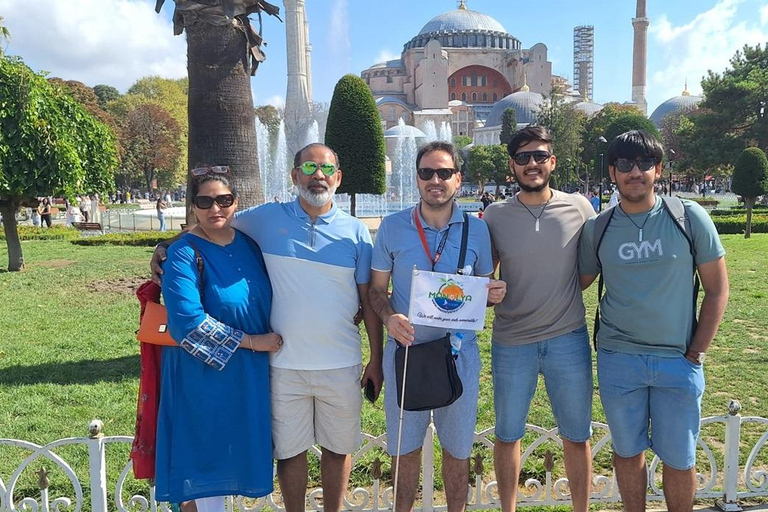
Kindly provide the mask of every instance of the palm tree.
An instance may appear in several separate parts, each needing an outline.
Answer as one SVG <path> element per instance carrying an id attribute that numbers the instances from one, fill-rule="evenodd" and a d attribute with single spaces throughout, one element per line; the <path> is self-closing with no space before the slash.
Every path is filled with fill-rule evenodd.
<path id="1" fill-rule="evenodd" d="M 5 40 L 10 40 L 11 36 L 10 32 L 8 28 L 4 26 L 3 22 L 4 18 L 0 15 L 0 41 Z M 0 56 L 2 56 L 4 52 L 3 49 L 2 45 L 0 45 Z"/>
<path id="2" fill-rule="evenodd" d="M 186 29 L 188 48 L 189 106 L 189 167 L 201 164 L 229 165 L 238 187 L 241 207 L 253 206 L 264 202 L 256 151 L 255 114 L 249 80 L 265 57 L 261 49 L 261 11 L 279 18 L 279 8 L 262 0 L 216 0 L 201 9 L 199 3 L 188 0 L 174 0 L 176 5 L 173 19 L 176 36 Z M 255 12 L 259 14 L 259 34 L 254 31 L 247 17 Z M 156 11 L 160 11 L 165 0 L 157 0 Z"/>

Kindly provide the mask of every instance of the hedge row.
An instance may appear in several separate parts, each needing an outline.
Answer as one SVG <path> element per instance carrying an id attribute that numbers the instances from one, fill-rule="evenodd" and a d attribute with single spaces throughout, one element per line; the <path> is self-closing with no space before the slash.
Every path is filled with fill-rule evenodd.
<path id="1" fill-rule="evenodd" d="M 139 246 L 152 247 L 160 242 L 172 238 L 179 233 L 173 231 L 159 232 L 151 232 L 119 233 L 114 233 L 102 235 L 92 236 L 71 240 L 71 243 L 84 246 L 100 246 L 105 245 L 128 246 Z"/>
<path id="2" fill-rule="evenodd" d="M 710 214 L 712 216 L 721 216 L 742 215 L 746 215 L 746 208 L 740 207 L 733 207 L 735 208 L 723 209 L 716 209 L 711 211 Z M 768 206 L 756 205 L 753 208 L 753 214 L 764 214 L 768 213 Z"/>
<path id="3" fill-rule="evenodd" d="M 719 234 L 744 234 L 746 227 L 746 215 L 728 216 L 716 216 L 712 218 Z M 757 215 L 753 214 L 751 228 L 751 233 L 768 233 L 768 215 Z"/>
<path id="4" fill-rule="evenodd" d="M 32 240 L 72 240 L 78 238 L 79 234 L 76 230 L 62 226 L 54 226 L 50 228 L 36 227 L 32 226 L 20 225 L 17 228 L 19 237 L 21 241 Z M 0 241 L 5 241 L 5 233 L 0 229 Z"/>

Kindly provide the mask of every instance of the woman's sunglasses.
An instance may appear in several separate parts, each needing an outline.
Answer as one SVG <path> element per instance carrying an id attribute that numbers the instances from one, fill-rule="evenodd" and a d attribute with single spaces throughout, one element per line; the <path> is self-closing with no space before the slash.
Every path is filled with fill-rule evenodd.
<path id="1" fill-rule="evenodd" d="M 214 202 L 221 208 L 226 208 L 231 207 L 234 203 L 235 198 L 233 194 L 224 194 L 216 196 L 217 197 L 203 196 L 199 195 L 194 198 L 193 203 L 197 208 L 206 210 L 211 208 Z"/>
<path id="2" fill-rule="evenodd" d="M 229 166 L 207 166 L 203 167 L 199 167 L 191 169 L 191 174 L 194 176 L 202 176 L 208 174 L 226 174 L 230 172 Z"/>
<path id="3" fill-rule="evenodd" d="M 308 176 L 315 174 L 318 169 L 318 167 L 325 176 L 332 176 L 337 170 L 336 164 L 331 163 L 327 163 L 319 164 L 315 162 L 309 161 L 301 163 L 300 168 L 302 173 Z"/>

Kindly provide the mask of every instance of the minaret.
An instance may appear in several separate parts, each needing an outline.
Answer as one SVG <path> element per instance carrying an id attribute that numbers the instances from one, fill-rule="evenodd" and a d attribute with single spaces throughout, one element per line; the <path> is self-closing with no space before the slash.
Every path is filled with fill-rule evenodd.
<path id="1" fill-rule="evenodd" d="M 636 16 L 632 21 L 634 32 L 633 66 L 632 85 L 632 102 L 647 116 L 646 86 L 647 50 L 647 32 L 650 21 L 646 15 L 646 0 L 637 0 Z"/>
<path id="2" fill-rule="evenodd" d="M 295 141 L 289 140 L 289 145 L 293 146 L 292 142 L 297 143 L 303 136 L 302 132 L 311 121 L 309 114 L 312 100 L 309 59 L 308 26 L 305 14 L 305 0 L 284 0 L 288 75 L 284 118 L 287 136 Z"/>

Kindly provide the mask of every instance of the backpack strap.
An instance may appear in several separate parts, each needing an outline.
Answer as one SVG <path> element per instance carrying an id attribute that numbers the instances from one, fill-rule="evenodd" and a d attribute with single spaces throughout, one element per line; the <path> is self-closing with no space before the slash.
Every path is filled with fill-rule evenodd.
<path id="1" fill-rule="evenodd" d="M 598 283 L 598 290 L 597 303 L 593 328 L 593 346 L 597 351 L 597 335 L 599 330 L 600 320 L 600 302 L 603 294 L 604 280 L 603 281 L 602 267 L 599 255 L 599 249 L 602 242 L 605 231 L 615 212 L 616 205 L 605 210 L 595 218 L 593 239 L 594 251 L 599 270 Z"/>
<path id="2" fill-rule="evenodd" d="M 468 215 L 465 210 L 463 214 L 462 237 L 461 240 L 459 260 L 457 269 L 456 273 L 462 275 L 465 264 L 468 241 L 469 219 Z"/>
<path id="3" fill-rule="evenodd" d="M 690 218 L 685 207 L 683 202 L 676 196 L 661 196 L 664 208 L 673 219 L 677 227 L 686 239 L 689 245 L 689 250 L 692 258 L 693 272 L 693 283 L 692 324 L 693 332 L 695 332 L 697 325 L 697 313 L 698 297 L 700 289 L 700 280 L 696 264 L 696 252 Z"/>

